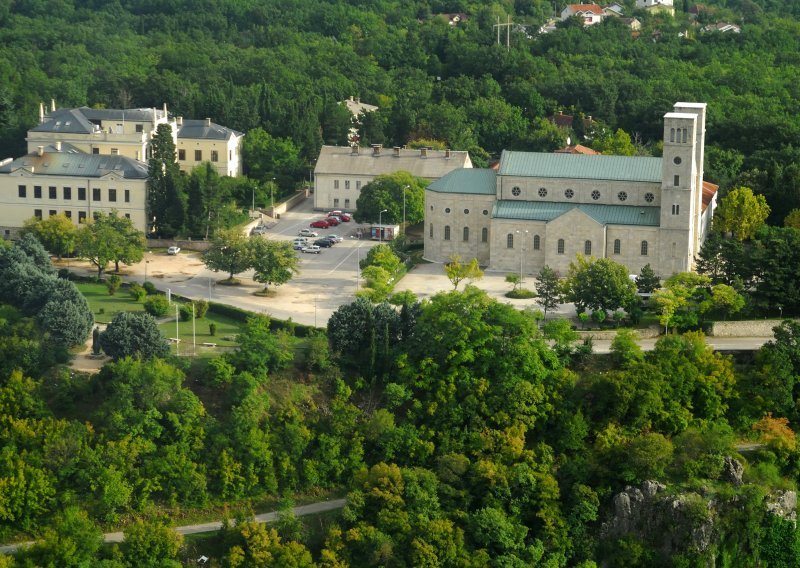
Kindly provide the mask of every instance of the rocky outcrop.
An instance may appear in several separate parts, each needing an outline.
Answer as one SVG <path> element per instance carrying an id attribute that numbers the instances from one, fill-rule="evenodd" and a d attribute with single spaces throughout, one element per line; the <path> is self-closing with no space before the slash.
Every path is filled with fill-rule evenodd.
<path id="1" fill-rule="evenodd" d="M 738 487 L 742 485 L 743 479 L 744 465 L 737 460 L 727 455 L 724 460 L 722 475 L 722 479 Z"/>
<path id="2" fill-rule="evenodd" d="M 797 495 L 795 491 L 787 490 L 780 490 L 774 492 L 769 495 L 766 504 L 767 511 L 772 514 L 796 523 Z"/>

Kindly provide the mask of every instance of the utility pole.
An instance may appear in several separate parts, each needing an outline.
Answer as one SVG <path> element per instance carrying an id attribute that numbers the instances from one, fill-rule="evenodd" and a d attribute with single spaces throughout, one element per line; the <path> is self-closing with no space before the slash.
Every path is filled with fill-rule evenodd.
<path id="1" fill-rule="evenodd" d="M 406 231 L 406 191 L 410 187 L 407 185 L 403 187 L 403 233 L 401 234 L 405 235 Z"/>
<path id="2" fill-rule="evenodd" d="M 513 24 L 511 20 L 509 15 L 506 23 L 501 24 L 499 16 L 497 18 L 497 23 L 493 27 L 497 27 L 497 45 L 500 45 L 500 28 L 505 26 L 507 33 L 507 50 L 510 50 L 510 29 Z"/>

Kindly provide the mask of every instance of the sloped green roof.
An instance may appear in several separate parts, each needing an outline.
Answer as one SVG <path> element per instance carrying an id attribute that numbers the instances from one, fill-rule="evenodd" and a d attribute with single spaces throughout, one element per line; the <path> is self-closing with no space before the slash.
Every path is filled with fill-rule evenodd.
<path id="1" fill-rule="evenodd" d="M 660 218 L 660 207 L 648 207 L 617 205 L 578 204 L 551 202 L 538 202 L 507 200 L 501 200 L 495 204 L 492 214 L 493 218 L 543 221 L 550 221 L 573 209 L 577 208 L 601 224 L 651 226 L 659 226 Z"/>
<path id="2" fill-rule="evenodd" d="M 624 181 L 661 182 L 662 177 L 662 158 L 573 154 L 503 151 L 501 158 L 498 174 L 512 176 L 550 178 L 585 179 Z"/>
<path id="3" fill-rule="evenodd" d="M 429 185 L 427 189 L 435 192 L 444 193 L 480 194 L 491 195 L 496 194 L 496 171 L 489 169 L 467 168 L 461 168 L 452 171 Z"/>

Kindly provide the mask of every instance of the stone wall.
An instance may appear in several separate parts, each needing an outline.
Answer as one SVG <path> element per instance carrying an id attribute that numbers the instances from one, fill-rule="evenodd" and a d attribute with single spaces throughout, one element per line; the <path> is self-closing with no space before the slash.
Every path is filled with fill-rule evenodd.
<path id="1" fill-rule="evenodd" d="M 201 251 L 202 252 L 206 251 L 210 246 L 210 242 L 205 240 L 161 239 L 147 239 L 147 245 L 148 249 L 157 248 L 167 248 L 171 246 L 177 246 L 185 250 Z"/>
<path id="2" fill-rule="evenodd" d="M 774 337 L 773 328 L 780 324 L 780 320 L 756 320 L 734 321 L 713 322 L 709 331 L 709 336 L 722 337 Z"/>
<path id="3" fill-rule="evenodd" d="M 579 329 L 578 332 L 582 339 L 591 337 L 594 340 L 613 340 L 616 336 L 618 330 L 588 330 L 584 331 Z M 660 328 L 656 327 L 650 327 L 648 328 L 634 330 L 638 339 L 647 339 L 660 337 Z"/>

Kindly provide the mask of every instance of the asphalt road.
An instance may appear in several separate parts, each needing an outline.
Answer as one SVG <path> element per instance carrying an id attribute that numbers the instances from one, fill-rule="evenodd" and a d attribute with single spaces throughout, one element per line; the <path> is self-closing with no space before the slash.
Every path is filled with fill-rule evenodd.
<path id="1" fill-rule="evenodd" d="M 346 499 L 337 499 L 317 502 L 293 508 L 294 514 L 299 517 L 343 508 L 346 504 Z M 184 535 L 195 534 L 218 531 L 222 526 L 222 520 L 208 523 L 189 525 L 173 528 L 178 533 Z M 31 546 L 34 542 L 30 541 L 22 543 L 0 546 L 0 554 L 12 554 L 22 547 Z M 261 523 L 267 523 L 276 521 L 278 517 L 278 510 L 254 516 L 255 521 Z M 124 539 L 124 534 L 120 532 L 104 533 L 104 543 L 121 543 Z"/>

